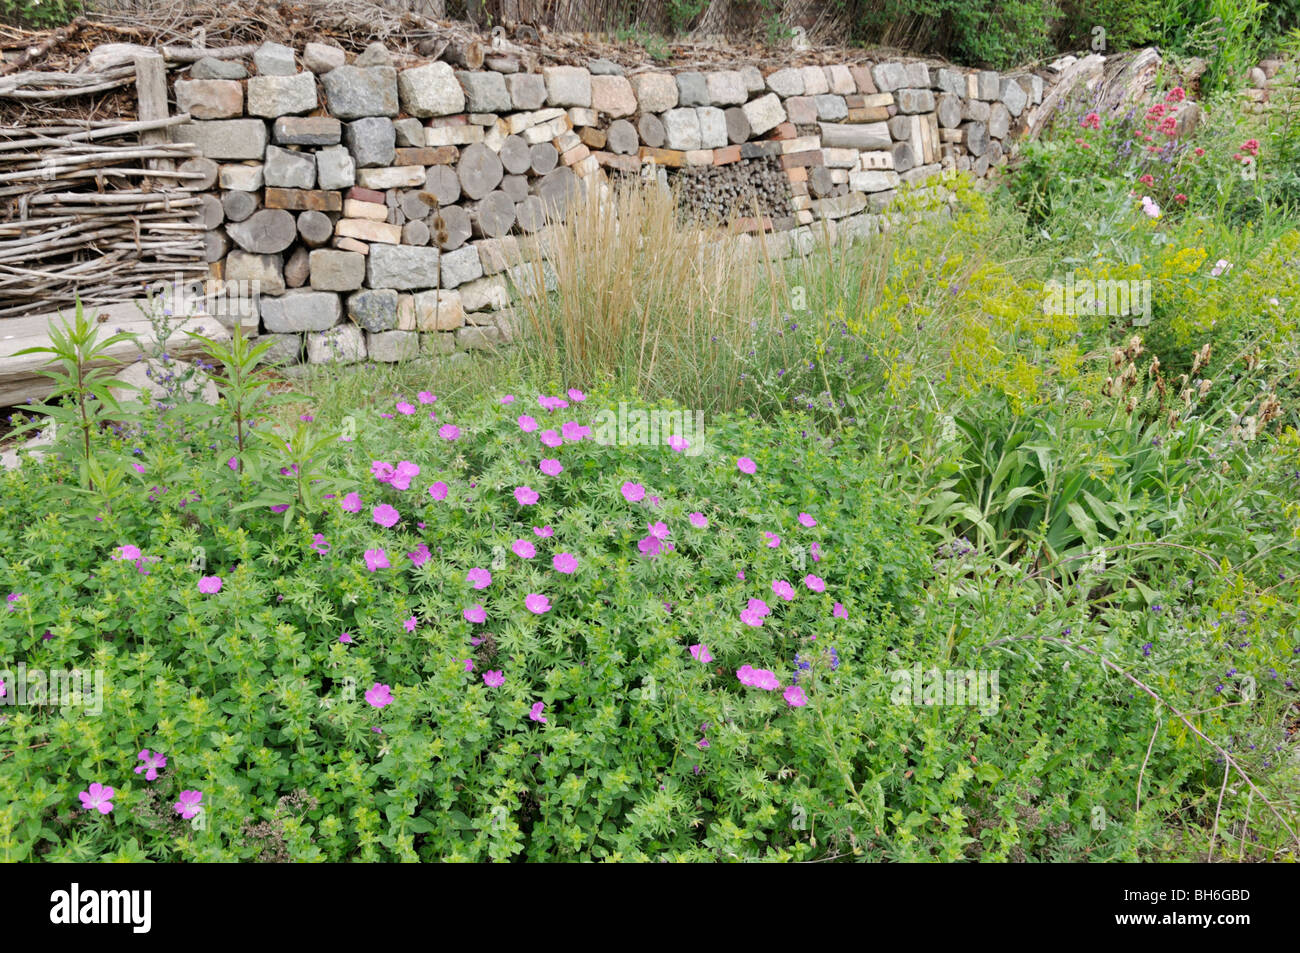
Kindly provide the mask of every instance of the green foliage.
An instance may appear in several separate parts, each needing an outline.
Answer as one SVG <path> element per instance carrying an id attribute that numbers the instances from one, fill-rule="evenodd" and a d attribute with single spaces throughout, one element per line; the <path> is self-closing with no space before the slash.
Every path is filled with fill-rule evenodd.
<path id="1" fill-rule="evenodd" d="M 42 29 L 63 26 L 84 12 L 84 4 L 78 0 L 0 0 L 0 23 L 29 28 Z"/>

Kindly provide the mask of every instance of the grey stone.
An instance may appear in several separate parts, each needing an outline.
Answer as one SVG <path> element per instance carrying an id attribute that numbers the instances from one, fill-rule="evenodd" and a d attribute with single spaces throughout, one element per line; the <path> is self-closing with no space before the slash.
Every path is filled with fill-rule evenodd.
<path id="1" fill-rule="evenodd" d="M 689 71 L 676 74 L 675 78 L 678 89 L 678 105 L 683 107 L 692 106 L 703 106 L 709 104 L 709 93 L 707 80 L 704 74 L 699 72 Z"/>
<path id="2" fill-rule="evenodd" d="M 291 145 L 326 146 L 337 145 L 341 140 L 341 123 L 331 117 L 285 117 L 277 119 L 272 126 L 272 139 L 275 144 L 284 146 Z"/>
<path id="3" fill-rule="evenodd" d="M 344 65 L 346 61 L 346 53 L 340 48 L 332 45 L 315 42 L 309 42 L 304 46 L 303 63 L 307 69 L 316 74 L 322 74 Z"/>
<path id="4" fill-rule="evenodd" d="M 318 150 L 315 154 L 317 176 L 320 188 L 330 190 L 337 190 L 352 187 L 355 183 L 356 165 L 347 147 L 340 145 Z"/>
<path id="5" fill-rule="evenodd" d="M 752 94 L 762 93 L 767 89 L 761 72 L 756 66 L 748 65 L 740 69 L 740 73 L 742 81 L 746 89 L 747 93 Z"/>
<path id="6" fill-rule="evenodd" d="M 302 355 L 302 337 L 298 334 L 271 334 L 260 335 L 258 344 L 271 343 L 272 347 L 262 356 L 260 363 L 271 365 L 292 365 L 300 362 Z"/>
<path id="7" fill-rule="evenodd" d="M 399 112 L 399 99 L 397 87 L 397 71 L 391 67 L 360 68 L 353 66 L 341 66 L 325 74 L 322 78 L 331 114 L 340 119 L 348 120 L 373 116 L 396 117 Z"/>
<path id="8" fill-rule="evenodd" d="M 879 92 L 892 92 L 907 85 L 907 71 L 903 64 L 895 62 L 875 64 L 870 72 Z"/>
<path id="9" fill-rule="evenodd" d="M 700 149 L 715 149 L 725 147 L 728 143 L 728 135 L 725 114 L 721 109 L 714 107 L 701 107 L 696 110 L 698 118 L 700 134 Z"/>
<path id="10" fill-rule="evenodd" d="M 236 250 L 231 252 L 225 262 L 224 276 L 226 281 L 241 281 L 256 282 L 253 287 L 258 294 L 271 296 L 281 294 L 285 289 L 283 274 L 283 259 L 281 255 L 258 255 Z"/>
<path id="11" fill-rule="evenodd" d="M 296 152 L 271 145 L 266 147 L 264 166 L 264 180 L 266 186 L 288 188 L 311 189 L 315 186 L 316 163 L 312 154 Z"/>
<path id="12" fill-rule="evenodd" d="M 986 70 L 978 73 L 976 79 L 977 99 L 991 102 L 999 98 L 1000 88 L 1000 77 L 996 71 Z"/>
<path id="13" fill-rule="evenodd" d="M 929 67 L 924 62 L 913 62 L 904 65 L 904 86 L 916 88 L 928 88 L 931 84 Z"/>
<path id="14" fill-rule="evenodd" d="M 242 85 L 234 80 L 178 80 L 174 84 L 178 112 L 189 114 L 193 119 L 204 120 L 242 117 L 243 113 L 244 93 Z"/>
<path id="15" fill-rule="evenodd" d="M 1018 117 L 1028 104 L 1028 96 L 1018 81 L 1013 78 L 1006 78 L 1001 81 L 1000 99 L 1012 117 Z"/>
<path id="16" fill-rule="evenodd" d="M 706 82 L 709 104 L 718 107 L 744 104 L 748 99 L 748 92 L 744 79 L 738 71 L 730 70 L 708 72 Z"/>
<path id="17" fill-rule="evenodd" d="M 455 334 L 457 348 L 461 350 L 490 349 L 495 348 L 500 342 L 500 333 L 495 326 L 481 327 L 471 326 L 456 329 Z"/>
<path id="18" fill-rule="evenodd" d="M 766 80 L 767 87 L 780 97 L 785 98 L 804 95 L 805 89 L 803 74 L 799 68 L 785 68 L 777 71 L 768 76 Z"/>
<path id="19" fill-rule="evenodd" d="M 347 124 L 344 134 L 344 141 L 358 168 L 381 167 L 391 165 L 395 156 L 396 131 L 391 120 L 381 117 L 368 117 L 355 120 Z"/>
<path id="20" fill-rule="evenodd" d="M 271 75 L 261 75 L 250 78 L 247 82 L 247 110 L 250 115 L 272 118 L 280 116 L 305 113 L 315 109 L 318 101 L 315 79 L 311 72 L 303 72 L 291 76 Z"/>
<path id="21" fill-rule="evenodd" d="M 671 74 L 655 71 L 649 71 L 635 74 L 630 78 L 641 114 L 662 113 L 678 105 L 678 89 L 675 79 Z"/>
<path id="22" fill-rule="evenodd" d="M 451 66 L 443 62 L 436 62 L 401 71 L 398 75 L 398 87 L 401 106 L 409 114 L 416 117 L 430 117 L 456 114 L 464 111 L 466 100 L 465 93 Z M 424 143 L 422 136 L 417 146 L 423 147 Z"/>
<path id="23" fill-rule="evenodd" d="M 439 286 L 440 258 L 438 248 L 406 245 L 392 245 L 375 243 L 370 246 L 367 267 L 367 283 L 370 287 L 404 290 L 431 288 Z M 444 265 L 443 287 L 448 287 Z M 442 255 L 444 262 L 450 255 Z"/>
<path id="24" fill-rule="evenodd" d="M 311 288 L 323 291 L 350 291 L 360 289 L 364 281 L 366 270 L 366 256 L 360 253 L 334 249 L 318 248 L 311 251 L 309 260 Z"/>
<path id="25" fill-rule="evenodd" d="M 441 287 L 450 289 L 483 276 L 483 271 L 477 249 L 473 245 L 442 254 L 440 263 L 441 277 Z"/>
<path id="26" fill-rule="evenodd" d="M 742 108 L 745 117 L 748 121 L 753 135 L 762 135 L 786 120 L 786 115 L 784 107 L 776 94 L 770 93 L 746 103 Z"/>
<path id="27" fill-rule="evenodd" d="M 313 364 L 355 363 L 365 360 L 366 350 L 363 334 L 360 328 L 346 323 L 320 333 L 307 335 L 306 340 L 308 361 Z"/>
<path id="28" fill-rule="evenodd" d="M 912 134 L 912 124 L 910 116 L 898 115 L 887 120 L 887 124 L 890 134 L 894 140 L 901 141 L 910 141 Z"/>
<path id="29" fill-rule="evenodd" d="M 542 75 L 535 73 L 519 73 L 505 77 L 505 82 L 514 110 L 527 111 L 540 110 L 546 102 L 547 92 L 546 84 Z"/>
<path id="30" fill-rule="evenodd" d="M 411 147 L 424 148 L 426 140 L 425 127 L 418 119 L 408 118 L 393 121 L 396 137 L 396 146 L 404 148 Z"/>
<path id="31" fill-rule="evenodd" d="M 548 101 L 552 106 L 571 107 L 591 107 L 591 90 L 590 73 L 585 69 L 569 66 L 545 67 L 542 72 L 547 90 Z"/>
<path id="32" fill-rule="evenodd" d="M 228 164 L 220 166 L 218 174 L 218 183 L 221 189 L 249 192 L 258 192 L 264 187 L 263 167 L 261 163 L 255 164 Z"/>
<path id="33" fill-rule="evenodd" d="M 987 125 L 989 136 L 1000 139 L 1007 137 L 1010 126 L 1010 115 L 1006 106 L 1001 103 L 993 103 L 990 107 L 990 113 Z"/>
<path id="34" fill-rule="evenodd" d="M 831 94 L 822 94 L 814 97 L 816 106 L 818 119 L 822 121 L 839 121 L 848 118 L 847 102 L 843 96 Z"/>
<path id="35" fill-rule="evenodd" d="M 354 65 L 360 67 L 389 67 L 393 66 L 392 54 L 384 44 L 376 41 L 369 44 L 363 52 L 356 57 Z"/>
<path id="36" fill-rule="evenodd" d="M 386 289 L 368 289 L 358 291 L 347 296 L 347 316 L 360 327 L 367 331 L 378 332 L 396 329 L 398 322 L 398 294 L 396 290 Z"/>
<path id="37" fill-rule="evenodd" d="M 964 97 L 968 91 L 964 75 L 958 71 L 946 68 L 938 68 L 935 72 L 933 85 L 937 86 L 942 92 Z"/>
<path id="38" fill-rule="evenodd" d="M 676 108 L 665 113 L 663 117 L 667 148 L 682 151 L 701 149 L 701 133 L 698 112 L 693 108 Z"/>
<path id="39" fill-rule="evenodd" d="M 253 61 L 258 73 L 264 76 L 287 76 L 292 75 L 296 72 L 295 53 L 290 47 L 281 44 L 270 42 L 266 42 L 253 53 Z"/>
<path id="40" fill-rule="evenodd" d="M 624 68 L 616 63 L 610 61 L 602 58 L 588 61 L 587 66 L 588 71 L 593 75 L 612 75 L 621 76 L 625 74 Z"/>
<path id="41" fill-rule="evenodd" d="M 189 72 L 189 78 L 195 80 L 208 80 L 213 79 L 238 80 L 246 78 L 248 74 L 244 65 L 240 62 L 209 57 L 203 57 L 194 63 Z"/>
<path id="42" fill-rule="evenodd" d="M 464 92 L 466 108 L 469 112 L 480 113 L 503 113 L 512 111 L 512 101 L 505 84 L 505 77 L 500 73 L 485 71 L 459 71 L 454 74 Z M 588 106 L 590 93 L 589 80 L 588 76 Z"/>
<path id="43" fill-rule="evenodd" d="M 904 88 L 896 91 L 895 98 L 900 113 L 907 114 L 917 114 L 935 111 L 935 101 L 932 91 L 928 89 L 912 88 Z"/>
<path id="44" fill-rule="evenodd" d="M 293 289 L 275 297 L 262 297 L 261 302 L 261 312 L 263 324 L 270 333 L 296 333 L 312 331 L 323 331 L 336 325 L 343 317 L 339 295 L 333 293 L 306 289 Z"/>
<path id="45" fill-rule="evenodd" d="M 204 157 L 220 160 L 234 160 L 261 159 L 267 147 L 268 135 L 265 122 L 259 119 L 231 119 L 231 120 L 197 121 L 182 124 L 176 128 L 174 141 L 178 143 L 189 142 L 195 143 Z"/>
<path id="46" fill-rule="evenodd" d="M 373 362 L 395 363 L 418 358 L 420 354 L 420 338 L 417 332 L 402 330 L 389 330 L 378 332 L 366 332 L 368 358 Z"/>
<path id="47" fill-rule="evenodd" d="M 610 123 L 607 133 L 607 149 L 616 154 L 636 154 L 639 140 L 636 129 L 628 120 L 618 119 Z"/>

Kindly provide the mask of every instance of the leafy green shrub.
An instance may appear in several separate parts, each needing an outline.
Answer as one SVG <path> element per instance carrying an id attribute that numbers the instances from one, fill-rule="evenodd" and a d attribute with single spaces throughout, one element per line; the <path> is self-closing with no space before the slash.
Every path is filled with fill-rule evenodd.
<path id="1" fill-rule="evenodd" d="M 4 476 L 0 577 L 15 595 L 0 618 L 0 652 L 11 670 L 91 667 L 105 677 L 102 718 L 74 706 L 5 709 L 12 754 L 0 764 L 0 853 L 7 857 L 253 858 L 262 848 L 248 828 L 277 821 L 280 802 L 303 789 L 316 801 L 283 834 L 292 858 L 641 856 L 663 850 L 690 856 L 816 853 L 790 833 L 790 802 L 840 825 L 865 809 L 848 767 L 870 741 L 844 722 L 854 707 L 851 668 L 888 641 L 924 576 L 925 561 L 905 510 L 872 492 L 872 471 L 788 424 L 771 430 L 743 419 L 722 419 L 688 452 L 576 440 L 549 450 L 514 420 L 531 409 L 546 430 L 572 418 L 600 427 L 593 400 L 552 415 L 519 402 L 457 413 L 412 399 L 385 419 L 367 420 L 350 443 L 303 420 L 296 434 L 267 432 L 238 455 L 230 435 L 207 430 L 194 442 L 143 438 L 130 485 L 100 518 L 68 519 L 63 464 L 57 460 Z M 773 671 L 789 686 L 796 654 L 816 662 L 801 680 L 809 704 L 795 708 L 777 693 L 740 685 L 734 671 L 744 664 Z M 402 491 L 371 476 L 372 460 L 418 461 L 420 478 Z M 170 806 L 180 790 L 204 792 L 204 828 L 178 827 Z M 90 782 L 112 786 L 118 801 L 110 816 L 72 811 Z M 168 763 L 156 785 L 131 774 L 138 750 L 165 754 Z M 327 471 L 344 476 L 320 507 L 296 488 Z M 750 598 L 765 598 L 773 612 L 757 627 L 739 621 Z M 668 529 L 660 556 L 643 554 L 653 523 Z M 289 526 L 266 503 L 303 500 Z M 539 473 L 537 459 L 554 457 L 565 467 L 555 478 Z M 476 566 L 493 576 L 480 593 L 465 578 Z M 778 578 L 799 588 L 789 603 L 772 593 Z M 573 572 L 550 565 L 562 550 L 577 558 Z M 485 607 L 486 626 L 465 618 L 477 603 Z M 690 645 L 707 645 L 709 664 L 691 657 Z M 520 558 L 517 538 L 536 547 L 536 558 Z M 535 504 L 514 489 L 531 484 L 541 492 Z M 544 612 L 524 598 L 532 592 L 550 599 Z M 736 464 L 745 452 L 755 459 L 753 476 Z M 482 681 L 488 672 L 503 672 L 500 688 Z M 528 717 L 540 701 L 545 723 Z M 708 530 L 686 518 L 698 510 Z"/>

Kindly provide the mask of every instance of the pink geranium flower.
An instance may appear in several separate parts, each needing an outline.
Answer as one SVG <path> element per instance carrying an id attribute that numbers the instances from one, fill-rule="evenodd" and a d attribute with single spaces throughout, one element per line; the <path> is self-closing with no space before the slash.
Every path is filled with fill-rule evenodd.
<path id="1" fill-rule="evenodd" d="M 524 485 L 515 489 L 514 495 L 518 503 L 522 505 L 531 505 L 536 504 L 539 498 L 538 494 L 528 486 Z"/>
<path id="2" fill-rule="evenodd" d="M 563 471 L 563 467 L 559 460 L 548 458 L 542 460 L 539 465 L 540 471 L 546 475 L 551 476 L 556 476 Z"/>
<path id="3" fill-rule="evenodd" d="M 202 792 L 195 790 L 182 790 L 179 795 L 179 799 L 174 806 L 175 811 L 188 821 L 200 813 L 202 809 L 201 803 L 203 796 Z"/>
<path id="4" fill-rule="evenodd" d="M 775 594 L 786 601 L 793 601 L 795 593 L 793 588 L 787 580 L 777 580 L 772 583 L 772 589 Z"/>
<path id="5" fill-rule="evenodd" d="M 767 541 L 768 548 L 775 548 L 779 547 L 781 540 L 777 534 L 765 530 L 763 534 Z"/>
<path id="6" fill-rule="evenodd" d="M 807 528 L 811 528 L 817 526 L 817 520 L 807 513 L 800 513 L 798 516 L 798 520 L 800 524 Z"/>
<path id="7" fill-rule="evenodd" d="M 370 549 L 365 551 L 364 558 L 367 568 L 372 573 L 382 568 L 390 568 L 390 563 L 384 549 Z"/>
<path id="8" fill-rule="evenodd" d="M 426 543 L 421 542 L 414 551 L 406 553 L 406 556 L 416 568 L 419 568 L 431 559 L 431 553 Z"/>
<path id="9" fill-rule="evenodd" d="M 362 500 L 359 494 L 355 492 L 350 492 L 343 497 L 340 505 L 343 510 L 347 512 L 354 513 L 360 512 L 363 505 Z"/>
<path id="10" fill-rule="evenodd" d="M 417 396 L 417 398 L 420 404 L 430 404 L 436 402 L 437 397 L 428 391 L 420 391 Z"/>
<path id="11" fill-rule="evenodd" d="M 750 458 L 746 457 L 742 457 L 737 459 L 737 466 L 740 471 L 746 474 L 753 475 L 756 471 L 756 463 Z"/>
<path id="12" fill-rule="evenodd" d="M 547 718 L 542 714 L 545 707 L 544 703 L 539 701 L 533 704 L 530 710 L 529 717 L 533 721 L 541 723 L 547 723 Z"/>
<path id="13" fill-rule="evenodd" d="M 507 405 L 515 401 L 515 395 L 511 394 L 507 394 L 499 398 L 499 402 L 503 405 Z"/>
<path id="14" fill-rule="evenodd" d="M 80 792 L 78 796 L 84 810 L 88 811 L 95 810 L 102 814 L 110 813 L 115 806 L 111 803 L 115 795 L 114 789 L 97 782 L 89 785 L 88 790 Z"/>
<path id="15" fill-rule="evenodd" d="M 576 571 L 578 563 L 576 558 L 571 553 L 559 553 L 553 557 L 553 566 L 556 571 L 565 574 L 571 574 Z"/>
<path id="16" fill-rule="evenodd" d="M 400 515 L 396 509 L 388 504 L 380 504 L 372 509 L 373 521 L 378 524 L 386 528 L 390 528 L 399 521 Z"/>
<path id="17" fill-rule="evenodd" d="M 483 624 L 486 619 L 486 614 L 484 608 L 481 604 L 476 604 L 463 610 L 463 615 L 466 620 L 474 624 Z"/>
<path id="18" fill-rule="evenodd" d="M 648 524 L 649 535 L 659 540 L 666 540 L 670 535 L 670 531 L 664 522 L 660 521 L 654 523 Z"/>
<path id="19" fill-rule="evenodd" d="M 499 687 L 504 684 L 504 678 L 503 671 L 499 670 L 489 670 L 483 674 L 483 681 L 486 686 L 491 687 Z"/>
<path id="20" fill-rule="evenodd" d="M 480 590 L 485 588 L 491 583 L 492 577 L 489 571 L 480 567 L 473 567 L 467 574 L 467 581 L 476 589 Z"/>
<path id="21" fill-rule="evenodd" d="M 402 461 L 398 463 L 390 483 L 393 488 L 403 491 L 409 489 L 412 478 L 420 473 L 420 466 L 410 461 Z"/>
<path id="22" fill-rule="evenodd" d="M 223 582 L 220 576 L 205 576 L 200 579 L 198 583 L 198 588 L 201 593 L 208 594 L 215 594 L 221 591 Z"/>
<path id="23" fill-rule="evenodd" d="M 529 415 L 521 415 L 517 420 L 519 427 L 526 433 L 534 432 L 538 427 L 537 421 Z"/>
<path id="24" fill-rule="evenodd" d="M 551 604 L 548 597 L 540 594 L 530 593 L 525 597 L 525 607 L 531 612 L 535 614 L 543 614 L 550 610 Z"/>
<path id="25" fill-rule="evenodd" d="M 563 440 L 559 433 L 553 429 L 547 429 L 540 434 L 540 439 L 543 444 L 550 448 L 555 448 L 562 445 Z"/>
<path id="26" fill-rule="evenodd" d="M 577 389 L 570 389 L 567 391 L 567 395 L 573 402 L 581 402 L 585 401 L 586 397 L 584 393 Z"/>
<path id="27" fill-rule="evenodd" d="M 792 707 L 803 707 L 809 702 L 803 689 L 795 684 L 785 689 L 783 696 L 787 703 Z"/>
<path id="28" fill-rule="evenodd" d="M 463 661 L 464 667 L 464 671 L 467 673 L 474 671 L 474 661 L 470 658 L 465 658 Z"/>
<path id="29" fill-rule="evenodd" d="M 846 608 L 839 602 L 835 602 L 833 608 L 833 617 L 847 619 L 848 615 Z"/>
<path id="30" fill-rule="evenodd" d="M 442 481 L 438 481 L 431 485 L 428 490 L 430 496 L 436 501 L 443 501 L 447 498 L 448 492 L 448 485 Z"/>
<path id="31" fill-rule="evenodd" d="M 338 641 L 344 644 L 353 644 L 353 639 L 350 633 L 344 632 L 340 634 Z"/>
<path id="32" fill-rule="evenodd" d="M 679 435 L 673 434 L 668 439 L 668 445 L 674 451 L 680 453 L 689 448 L 690 444 L 685 438 Z"/>
<path id="33" fill-rule="evenodd" d="M 643 485 L 636 483 L 628 482 L 624 482 L 621 487 L 622 494 L 627 502 L 632 503 L 640 502 L 645 497 L 645 490 Z"/>
<path id="34" fill-rule="evenodd" d="M 151 753 L 149 749 L 144 749 L 138 754 L 138 759 L 145 763 L 133 768 L 136 774 L 145 773 L 146 781 L 153 781 L 157 779 L 159 770 L 164 769 L 168 761 L 162 753 Z"/>
<path id="35" fill-rule="evenodd" d="M 545 538 L 550 538 L 553 534 L 554 531 L 550 525 L 539 527 L 534 527 L 533 530 L 538 537 Z"/>
<path id="36" fill-rule="evenodd" d="M 700 529 L 707 528 L 708 524 L 708 519 L 701 512 L 694 512 L 688 515 L 689 521 L 693 527 Z"/>
<path id="37" fill-rule="evenodd" d="M 521 558 L 526 559 L 530 559 L 534 558 L 536 554 L 536 550 L 534 546 L 530 541 L 523 539 L 516 539 L 512 545 L 512 551 Z"/>
<path id="38" fill-rule="evenodd" d="M 366 691 L 365 696 L 366 701 L 372 706 L 380 709 L 392 703 L 394 700 L 391 693 L 391 688 L 389 685 L 376 682 Z"/>
<path id="39" fill-rule="evenodd" d="M 396 404 L 396 410 L 403 415 L 410 415 L 414 413 L 416 408 L 408 402 L 404 401 L 401 401 Z"/>
<path id="40" fill-rule="evenodd" d="M 701 643 L 689 646 L 689 651 L 693 658 L 702 663 L 709 663 L 713 661 L 713 657 L 710 652 L 706 644 Z"/>
<path id="41" fill-rule="evenodd" d="M 807 574 L 803 581 L 807 588 L 814 592 L 820 593 L 825 591 L 825 583 L 823 579 L 813 574 Z"/>
<path id="42" fill-rule="evenodd" d="M 404 621 L 404 627 L 408 632 L 412 632 L 417 628 L 418 622 L 417 618 L 413 615 Z"/>
<path id="43" fill-rule="evenodd" d="M 450 424 L 444 424 L 439 429 L 438 433 L 441 438 L 448 441 L 454 441 L 458 439 L 461 434 L 460 430 L 457 426 Z"/>

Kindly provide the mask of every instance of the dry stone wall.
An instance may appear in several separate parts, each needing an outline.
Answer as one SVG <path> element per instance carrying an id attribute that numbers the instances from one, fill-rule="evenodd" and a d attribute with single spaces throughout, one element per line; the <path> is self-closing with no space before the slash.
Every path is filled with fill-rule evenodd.
<path id="1" fill-rule="evenodd" d="M 444 354 L 508 343 L 518 330 L 510 294 L 521 282 L 526 249 L 580 191 L 624 175 L 679 180 L 685 202 L 752 231 L 792 232 L 784 247 L 799 245 L 798 229 L 883 213 L 902 183 L 920 183 L 949 167 L 983 176 L 1002 161 L 1027 112 L 1044 98 L 1043 78 L 905 62 L 710 71 L 627 71 L 608 62 L 520 71 L 458 70 L 444 61 L 398 66 L 378 44 L 349 61 L 342 50 L 311 43 L 301 52 L 268 42 L 247 63 L 213 58 L 198 61 L 173 84 L 176 108 L 192 117 L 172 138 L 197 144 L 202 155 L 185 165 L 203 173 L 201 212 L 211 281 L 229 289 L 258 288 L 258 300 L 229 318 L 276 341 L 274 356 L 281 362 L 396 361 L 423 353 Z"/>

